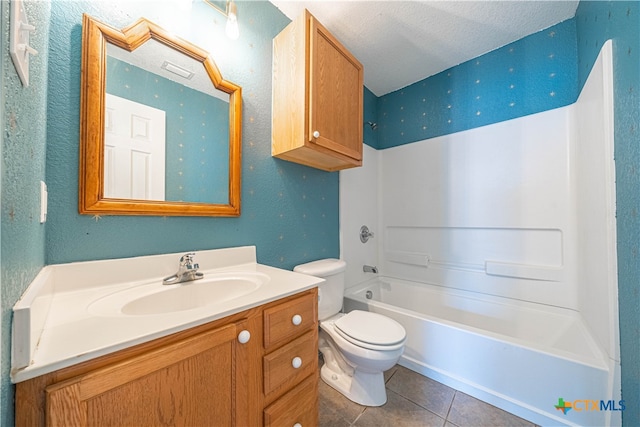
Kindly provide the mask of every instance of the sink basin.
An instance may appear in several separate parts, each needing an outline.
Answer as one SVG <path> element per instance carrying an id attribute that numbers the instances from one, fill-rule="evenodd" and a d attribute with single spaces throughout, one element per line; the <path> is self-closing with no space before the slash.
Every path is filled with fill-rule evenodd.
<path id="1" fill-rule="evenodd" d="M 172 285 L 162 285 L 160 281 L 130 287 L 102 297 L 89 304 L 88 309 L 92 314 L 112 316 L 117 315 L 128 315 L 132 316 L 147 315 L 156 315 L 193 310 L 219 305 L 255 291 L 270 280 L 266 274 L 240 272 L 242 273 L 224 273 L 205 275 L 204 279 Z"/>

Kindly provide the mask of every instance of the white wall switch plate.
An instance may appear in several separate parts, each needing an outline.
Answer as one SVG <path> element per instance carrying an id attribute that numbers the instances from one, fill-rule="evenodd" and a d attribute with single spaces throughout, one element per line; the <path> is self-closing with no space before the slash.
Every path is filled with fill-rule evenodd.
<path id="1" fill-rule="evenodd" d="M 45 223 L 46 221 L 47 215 L 48 193 L 46 184 L 42 181 L 40 181 L 40 190 L 41 194 L 40 201 L 40 223 Z"/>
<path id="2" fill-rule="evenodd" d="M 22 83 L 25 87 L 29 85 L 29 55 L 36 55 L 38 52 L 29 44 L 30 32 L 35 31 L 35 26 L 29 25 L 25 7 L 22 0 L 11 0 L 10 5 L 10 54 Z"/>

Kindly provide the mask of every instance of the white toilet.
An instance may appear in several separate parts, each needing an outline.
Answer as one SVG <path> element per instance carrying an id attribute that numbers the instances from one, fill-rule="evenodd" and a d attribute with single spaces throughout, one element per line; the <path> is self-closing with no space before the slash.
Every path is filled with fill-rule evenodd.
<path id="1" fill-rule="evenodd" d="M 337 259 L 324 259 L 296 266 L 293 271 L 322 278 L 327 281 L 319 285 L 318 317 L 320 322 L 319 341 L 319 349 L 324 359 L 324 364 L 321 370 L 321 378 L 328 384 L 356 403 L 367 406 L 382 406 L 387 399 L 385 388 L 383 372 L 396 364 L 403 352 L 406 339 L 406 333 L 403 327 L 396 321 L 380 314 L 365 311 L 355 310 L 345 314 L 340 312 L 343 303 L 345 262 Z"/>

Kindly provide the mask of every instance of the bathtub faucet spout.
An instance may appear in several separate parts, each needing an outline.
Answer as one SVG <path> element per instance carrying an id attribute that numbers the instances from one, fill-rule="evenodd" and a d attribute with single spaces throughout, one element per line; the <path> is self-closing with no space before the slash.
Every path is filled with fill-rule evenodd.
<path id="1" fill-rule="evenodd" d="M 363 270 L 366 274 L 366 272 L 377 274 L 378 272 L 378 271 L 377 267 L 373 266 L 365 265 L 363 266 Z"/>

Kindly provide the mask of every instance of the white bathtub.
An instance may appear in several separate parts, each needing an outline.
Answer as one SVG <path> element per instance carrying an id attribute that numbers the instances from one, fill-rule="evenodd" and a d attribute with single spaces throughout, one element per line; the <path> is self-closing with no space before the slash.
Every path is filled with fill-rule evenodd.
<path id="1" fill-rule="evenodd" d="M 559 398 L 573 402 L 577 400 L 608 401 L 614 398 L 612 374 L 609 360 L 595 343 L 577 312 L 561 308 L 445 288 L 437 286 L 384 277 L 380 277 L 348 289 L 344 301 L 345 312 L 358 309 L 381 313 L 402 323 L 408 334 L 405 352 L 399 363 L 406 367 L 522 417 L 540 425 L 620 425 L 620 414 L 615 411 L 582 409 L 581 404 L 566 414 L 555 408 Z"/>

